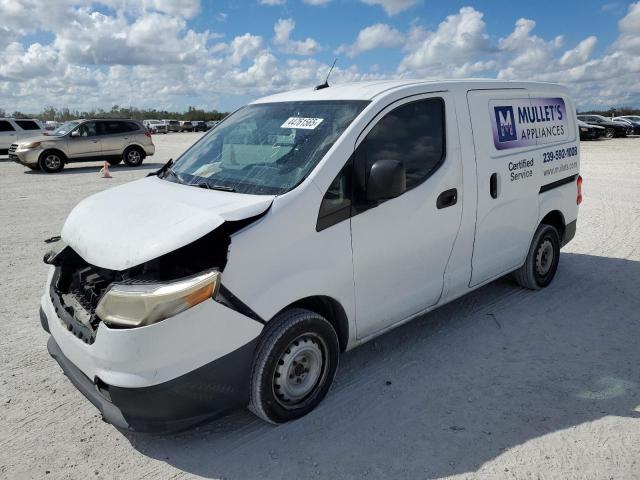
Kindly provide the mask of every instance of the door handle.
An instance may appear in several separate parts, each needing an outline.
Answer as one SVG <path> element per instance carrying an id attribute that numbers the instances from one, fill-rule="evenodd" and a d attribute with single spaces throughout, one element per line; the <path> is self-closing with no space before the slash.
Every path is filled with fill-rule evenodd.
<path id="1" fill-rule="evenodd" d="M 493 173 L 490 178 L 490 194 L 493 199 L 496 199 L 498 196 L 498 177 L 497 173 Z"/>
<path id="2" fill-rule="evenodd" d="M 436 205 L 438 209 L 441 209 L 455 205 L 457 202 L 457 189 L 453 188 L 443 192 L 437 197 L 437 201 Z"/>

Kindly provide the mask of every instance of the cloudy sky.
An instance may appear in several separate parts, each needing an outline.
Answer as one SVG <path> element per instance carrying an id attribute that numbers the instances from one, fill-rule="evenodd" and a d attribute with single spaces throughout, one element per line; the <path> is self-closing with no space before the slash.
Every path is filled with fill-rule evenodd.
<path id="1" fill-rule="evenodd" d="M 245 1 L 165 0 L 0 0 L 0 109 L 37 112 L 47 105 L 74 109 L 109 108 L 114 104 L 184 110 L 189 105 L 228 111 L 267 93 L 320 84 L 334 58 L 338 59 L 331 83 L 382 78 L 446 78 L 481 77 L 561 82 L 569 86 L 581 108 L 627 105 L 640 107 L 640 1 L 552 0 L 520 1 L 494 0 L 489 2 L 418 0 L 249 0 Z"/>

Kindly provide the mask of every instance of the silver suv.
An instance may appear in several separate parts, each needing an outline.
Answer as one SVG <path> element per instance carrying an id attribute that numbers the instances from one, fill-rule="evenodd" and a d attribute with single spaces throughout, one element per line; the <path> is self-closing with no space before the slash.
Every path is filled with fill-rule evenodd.
<path id="1" fill-rule="evenodd" d="M 150 133 L 139 121 L 124 119 L 93 119 L 68 121 L 55 130 L 44 135 L 29 138 L 13 144 L 9 147 L 9 158 L 34 170 L 40 169 L 48 173 L 60 172 L 66 163 L 86 161 L 107 161 L 113 166 L 123 161 L 128 165 L 134 167 L 141 165 L 145 157 L 155 154 L 155 148 Z"/>

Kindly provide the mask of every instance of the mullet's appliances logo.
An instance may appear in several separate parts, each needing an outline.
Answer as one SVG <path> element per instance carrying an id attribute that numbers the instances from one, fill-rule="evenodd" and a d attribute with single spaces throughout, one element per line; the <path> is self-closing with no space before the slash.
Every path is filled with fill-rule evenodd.
<path id="1" fill-rule="evenodd" d="M 513 109 L 511 106 L 500 106 L 498 107 L 494 107 L 495 118 L 497 125 L 498 138 L 500 142 L 504 142 L 517 140 L 517 136 L 515 128 L 515 123 Z"/>
<path id="2" fill-rule="evenodd" d="M 495 147 L 500 150 L 535 145 L 541 145 L 558 142 L 568 139 L 568 119 L 564 102 L 561 98 L 529 98 L 525 99 L 490 100 L 489 107 Z"/>

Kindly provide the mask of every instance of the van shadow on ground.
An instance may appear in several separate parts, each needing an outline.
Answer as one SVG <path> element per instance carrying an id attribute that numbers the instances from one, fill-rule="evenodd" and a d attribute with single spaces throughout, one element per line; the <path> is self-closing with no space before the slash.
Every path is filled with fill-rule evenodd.
<path id="1" fill-rule="evenodd" d="M 365 476 L 396 478 L 437 477 L 475 471 L 486 462 L 531 439 L 607 416 L 640 417 L 635 409 L 640 405 L 640 330 L 638 280 L 640 276 L 640 262 L 576 254 L 563 254 L 558 275 L 550 288 L 539 292 L 522 290 L 504 278 L 344 355 L 334 388 L 316 411 L 296 422 L 275 427 L 261 423 L 244 410 L 183 435 L 159 437 L 126 434 L 127 438 L 138 451 L 188 472 L 207 477 L 240 478 L 349 478 Z"/>

